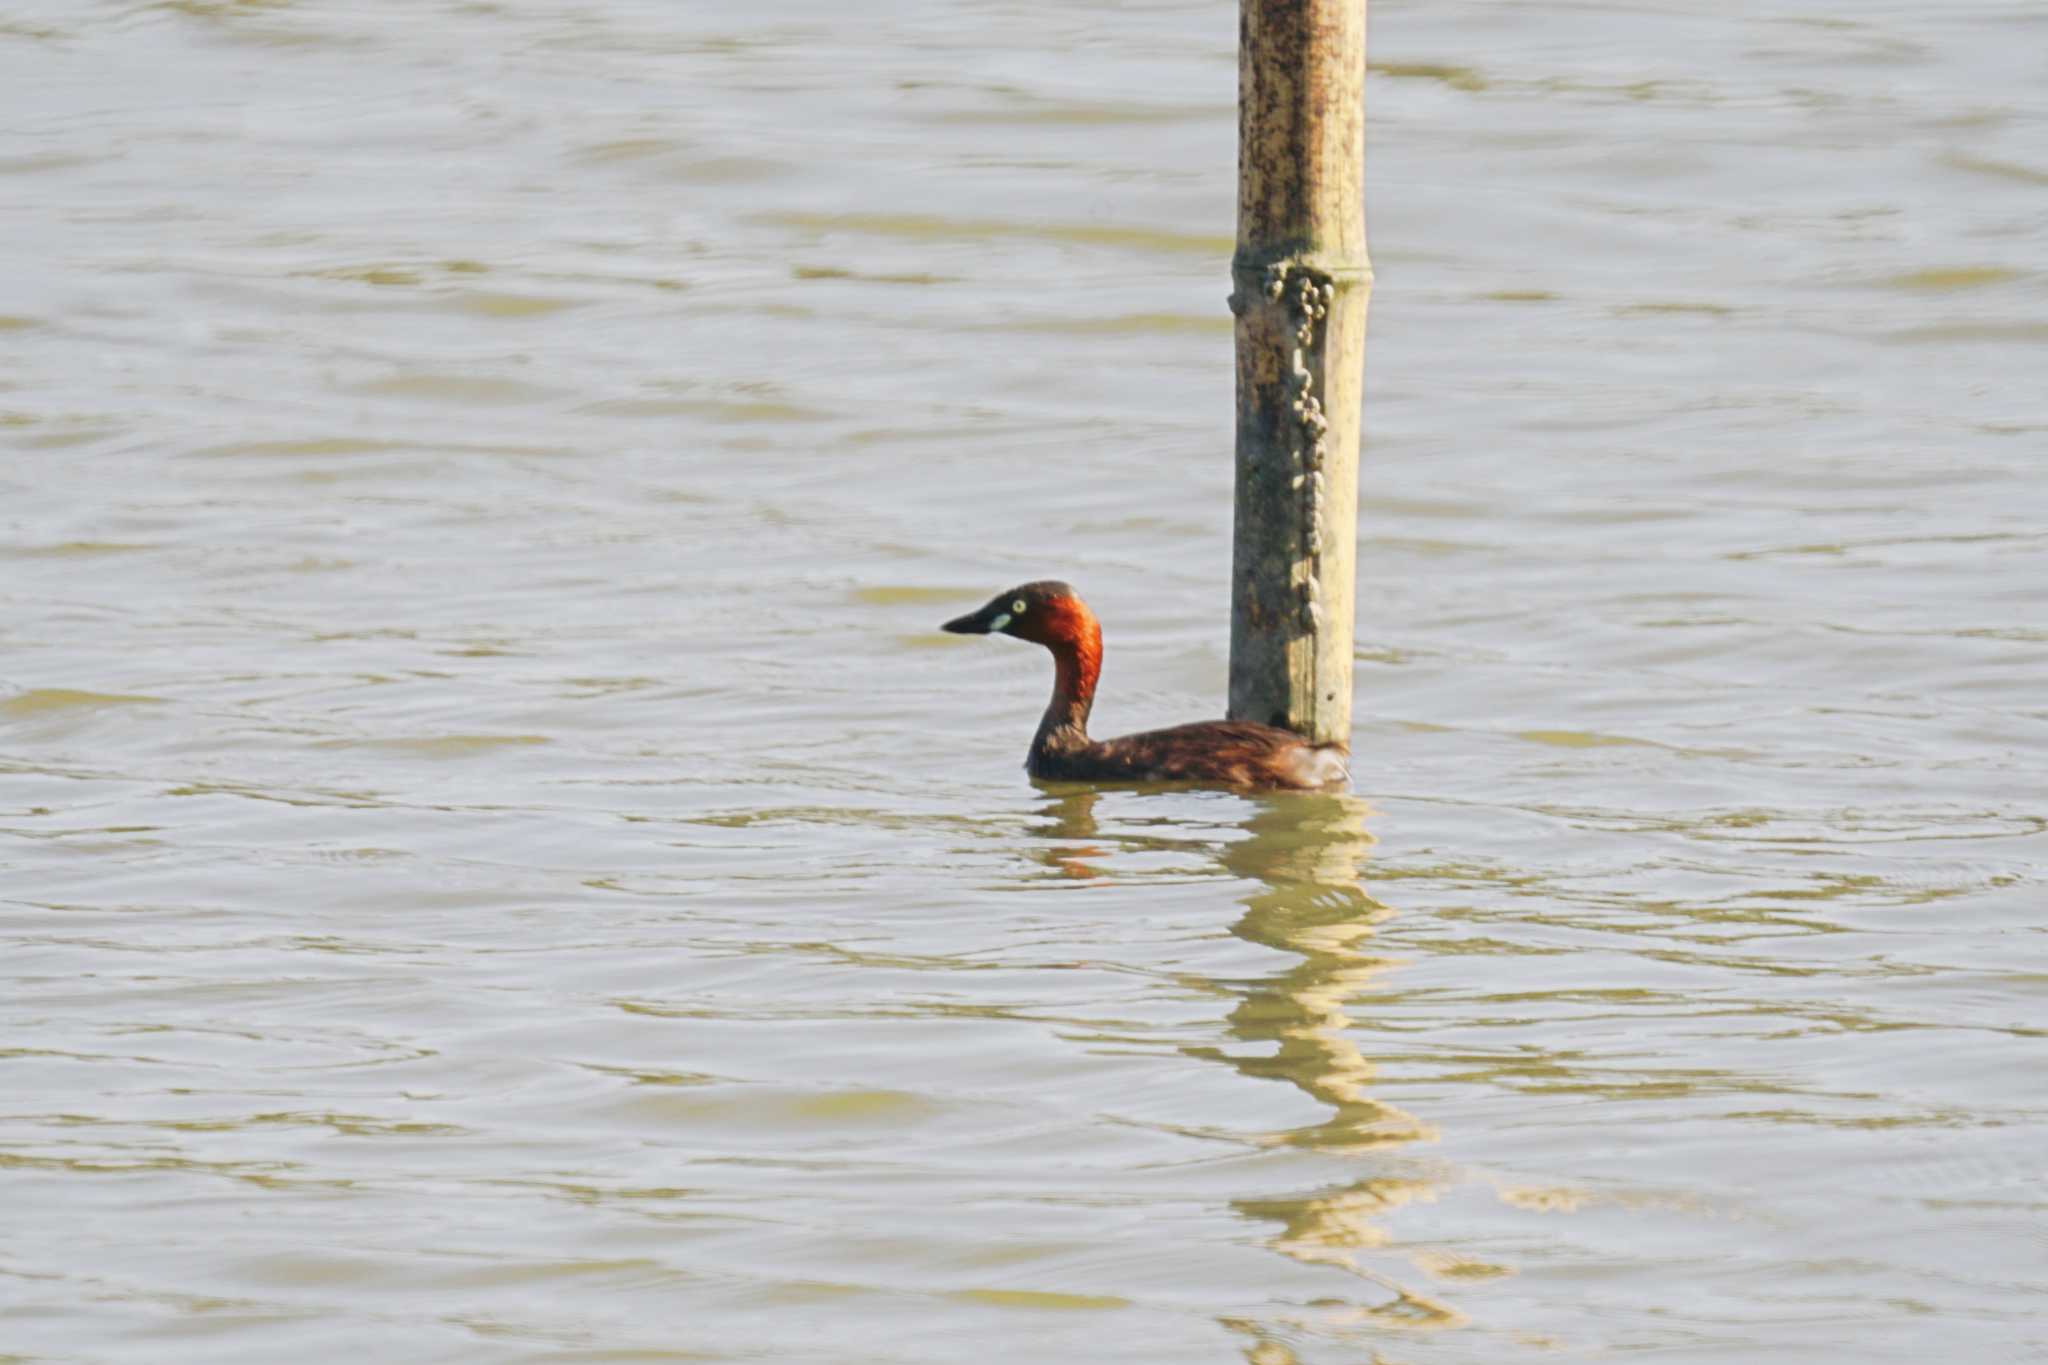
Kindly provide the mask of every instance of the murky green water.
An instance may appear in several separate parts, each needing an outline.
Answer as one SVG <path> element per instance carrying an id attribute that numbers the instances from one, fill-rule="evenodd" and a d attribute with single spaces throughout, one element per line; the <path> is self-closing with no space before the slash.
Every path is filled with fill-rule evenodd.
<path id="1" fill-rule="evenodd" d="M 2042 11 L 2024 0 L 1787 6 L 1376 2 L 1370 120 L 1374 256 L 1355 799 L 1038 792 L 1018 770 L 1048 673 L 1023 647 L 939 636 L 935 623 L 1018 578 L 1069 577 L 1107 620 L 1106 731 L 1213 715 L 1225 673 L 1235 16 L 1227 3 L 403 3 L 20 0 L 0 16 L 0 1236 L 0 1356 L 33 1360 L 1024 1362 L 1989 1361 L 2048 1359 L 2048 492 L 2048 103 Z"/>

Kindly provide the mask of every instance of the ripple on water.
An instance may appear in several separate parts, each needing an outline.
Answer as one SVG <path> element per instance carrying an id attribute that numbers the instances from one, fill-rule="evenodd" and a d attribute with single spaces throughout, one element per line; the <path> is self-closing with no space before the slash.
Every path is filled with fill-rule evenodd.
<path id="1" fill-rule="evenodd" d="M 1033 1360 L 1288 1362 L 2020 1358 L 2039 1336 L 2043 1042 L 2039 374 L 2039 118 L 2010 92 L 2038 78 L 2037 14 L 2020 3 L 1880 14 L 1828 0 L 1800 16 L 1448 3 L 1379 14 L 1371 83 L 1373 300 L 1355 799 L 1033 789 L 1016 769 L 1048 680 L 1035 650 L 953 648 L 934 624 L 1005 581 L 1076 580 L 1109 624 L 1105 732 L 1213 714 L 1225 675 L 1234 65 L 1230 7 L 801 5 L 767 27 L 706 6 L 425 7 L 399 25 L 342 7 L 184 0 L 131 12 L 29 0 L 0 25 L 30 117 L 0 121 L 11 294 L 0 317 L 0 521 L 0 1348 L 29 1358 L 956 1361 L 967 1341 Z"/>

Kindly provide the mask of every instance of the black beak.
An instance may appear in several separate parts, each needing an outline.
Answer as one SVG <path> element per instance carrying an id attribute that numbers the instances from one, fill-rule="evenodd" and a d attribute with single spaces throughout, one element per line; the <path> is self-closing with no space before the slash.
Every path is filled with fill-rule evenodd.
<path id="1" fill-rule="evenodd" d="M 943 624 L 941 629 L 949 633 L 986 635 L 1005 631 L 1014 618 L 1009 608 L 1014 604 L 1008 595 L 999 595 L 974 612 L 958 617 Z"/>

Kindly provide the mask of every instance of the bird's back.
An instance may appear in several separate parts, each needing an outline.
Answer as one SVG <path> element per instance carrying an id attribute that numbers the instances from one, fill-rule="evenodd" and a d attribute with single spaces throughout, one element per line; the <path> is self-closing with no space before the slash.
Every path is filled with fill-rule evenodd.
<path id="1" fill-rule="evenodd" d="M 1032 775 L 1055 780 L 1185 781 L 1249 788 L 1320 789 L 1339 785 L 1349 780 L 1348 752 L 1338 744 L 1314 744 L 1291 731 L 1255 722 L 1226 720 L 1198 722 L 1091 742 L 1064 752 L 1050 751 L 1033 755 Z"/>

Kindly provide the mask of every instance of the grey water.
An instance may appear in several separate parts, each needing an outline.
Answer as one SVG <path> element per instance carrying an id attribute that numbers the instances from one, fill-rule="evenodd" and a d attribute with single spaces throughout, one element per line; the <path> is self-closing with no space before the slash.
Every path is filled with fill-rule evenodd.
<path id="1" fill-rule="evenodd" d="M 2048 14 L 2025 0 L 1757 5 L 1375 0 L 1368 102 L 1372 304 L 1362 496 L 1355 795 L 1293 798 L 1034 789 L 1019 768 L 1049 677 L 1035 650 L 935 629 L 1015 580 L 1066 577 L 1105 619 L 1104 733 L 1218 714 L 1226 670 L 1236 15 L 1219 0 L 680 3 L 651 0 L 13 0 L 0 26 L 0 1359 L 31 1361 L 1035 1362 L 2008 1361 L 2048 1359 Z"/>

